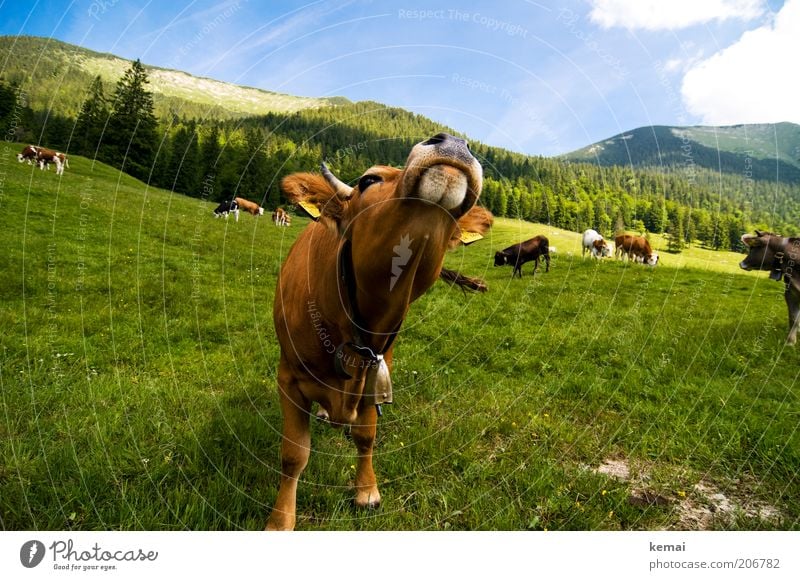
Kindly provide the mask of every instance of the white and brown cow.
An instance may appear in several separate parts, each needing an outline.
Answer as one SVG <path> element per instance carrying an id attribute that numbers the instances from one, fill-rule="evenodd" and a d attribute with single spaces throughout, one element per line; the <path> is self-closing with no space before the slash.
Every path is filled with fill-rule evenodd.
<path id="1" fill-rule="evenodd" d="M 17 158 L 20 163 L 27 161 L 30 166 L 37 161 L 38 151 L 39 147 L 32 145 L 27 145 L 22 151 L 21 153 L 17 154 Z"/>
<path id="2" fill-rule="evenodd" d="M 253 202 L 241 197 L 236 197 L 234 201 L 237 203 L 239 208 L 250 213 L 254 216 L 261 216 L 264 212 L 264 208 Z"/>
<path id="3" fill-rule="evenodd" d="M 628 260 L 646 264 L 650 266 L 656 266 L 659 260 L 658 254 L 654 252 L 646 238 L 641 236 L 628 234 L 618 234 L 615 238 L 616 251 L 617 257 L 623 259 L 627 256 Z"/>
<path id="4" fill-rule="evenodd" d="M 596 230 L 588 229 L 583 233 L 582 240 L 582 257 L 585 257 L 586 251 L 589 251 L 591 256 L 598 259 L 611 256 L 613 252 L 610 243 L 600 234 Z"/>
<path id="5" fill-rule="evenodd" d="M 775 281 L 783 281 L 785 286 L 784 297 L 788 308 L 789 322 L 789 332 L 786 340 L 787 344 L 792 345 L 796 344 L 798 328 L 800 324 L 800 272 L 797 271 L 800 264 L 800 238 L 787 238 L 771 233 L 756 230 L 755 235 L 746 234 L 742 236 L 741 241 L 749 248 L 749 253 L 739 264 L 743 270 L 770 270 L 770 278 Z"/>
<path id="6" fill-rule="evenodd" d="M 404 169 L 375 165 L 364 173 L 354 188 L 337 179 L 323 164 L 322 175 L 306 173 L 287 175 L 281 185 L 290 202 L 313 204 L 322 215 L 304 229 L 290 250 L 279 275 L 274 304 L 274 324 L 281 351 L 277 378 L 283 419 L 280 487 L 267 529 L 292 529 L 295 525 L 297 487 L 310 456 L 312 403 L 319 403 L 333 425 L 349 425 L 358 456 L 355 478 L 355 506 L 376 507 L 381 499 L 372 462 L 380 404 L 392 402 L 390 374 L 394 341 L 412 302 L 420 298 L 441 275 L 446 251 L 459 245 L 462 230 L 483 233 L 491 226 L 491 213 L 475 205 L 482 187 L 482 168 L 462 139 L 441 133 L 413 147 Z"/>
<path id="7" fill-rule="evenodd" d="M 287 211 L 280 207 L 279 207 L 273 212 L 272 217 L 273 223 L 277 226 L 287 226 L 287 227 L 291 225 L 291 217 Z"/>
<path id="8" fill-rule="evenodd" d="M 56 175 L 62 175 L 65 167 L 68 167 L 68 160 L 65 154 L 47 148 L 39 147 L 37 153 L 37 161 L 41 170 L 48 169 L 49 171 L 49 165 L 52 163 L 56 165 Z"/>

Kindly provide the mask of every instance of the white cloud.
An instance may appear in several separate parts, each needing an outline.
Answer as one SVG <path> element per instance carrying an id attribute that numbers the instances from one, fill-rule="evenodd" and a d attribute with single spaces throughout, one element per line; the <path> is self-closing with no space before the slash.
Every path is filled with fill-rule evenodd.
<path id="1" fill-rule="evenodd" d="M 736 43 L 691 67 L 683 79 L 682 94 L 687 110 L 702 119 L 704 123 L 713 125 L 787 121 L 800 122 L 800 108 L 797 103 L 800 92 L 800 77 L 796 74 L 797 66 L 796 58 L 800 53 L 800 0 L 788 0 L 771 23 L 746 33 Z"/>
<path id="2" fill-rule="evenodd" d="M 590 18 L 594 23 L 604 28 L 621 27 L 630 29 L 659 30 L 675 30 L 706 23 L 732 19 L 751 20 L 760 16 L 765 12 L 765 0 L 593 0 L 589 0 L 592 7 Z"/>

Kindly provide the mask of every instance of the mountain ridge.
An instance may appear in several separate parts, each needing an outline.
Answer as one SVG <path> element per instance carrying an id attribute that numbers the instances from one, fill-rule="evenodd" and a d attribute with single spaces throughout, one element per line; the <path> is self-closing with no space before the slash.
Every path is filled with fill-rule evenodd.
<path id="1" fill-rule="evenodd" d="M 99 52 L 55 39 L 30 36 L 0 36 L 0 76 L 18 84 L 29 83 L 33 86 L 57 82 L 60 95 L 80 95 L 80 99 L 67 98 L 58 102 L 38 102 L 42 95 L 33 95 L 32 107 L 50 109 L 55 113 L 74 117 L 78 111 L 87 86 L 97 75 L 101 77 L 109 95 L 116 83 L 134 61 L 109 53 Z M 207 114 L 213 117 L 231 118 L 276 113 L 291 113 L 310 108 L 327 107 L 351 102 L 343 97 L 303 97 L 235 84 L 174 69 L 142 63 L 149 76 L 149 89 L 153 92 L 157 115 L 162 115 L 205 107 Z M 35 65 L 31 68 L 29 54 L 36 54 Z"/>
<path id="2" fill-rule="evenodd" d="M 586 162 L 606 166 L 612 165 L 662 169 L 681 169 L 690 174 L 693 167 L 700 167 L 719 172 L 737 174 L 757 180 L 800 182 L 800 125 L 784 122 L 781 123 L 742 124 L 723 126 L 679 126 L 657 125 L 634 128 L 558 157 L 567 161 Z"/>

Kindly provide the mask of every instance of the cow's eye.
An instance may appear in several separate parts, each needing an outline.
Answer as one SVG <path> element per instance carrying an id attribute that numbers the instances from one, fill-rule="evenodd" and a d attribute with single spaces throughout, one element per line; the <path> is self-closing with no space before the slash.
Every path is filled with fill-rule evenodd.
<path id="1" fill-rule="evenodd" d="M 376 175 L 367 174 L 361 177 L 358 184 L 359 189 L 362 193 L 369 187 L 374 184 L 383 181 L 381 177 Z"/>

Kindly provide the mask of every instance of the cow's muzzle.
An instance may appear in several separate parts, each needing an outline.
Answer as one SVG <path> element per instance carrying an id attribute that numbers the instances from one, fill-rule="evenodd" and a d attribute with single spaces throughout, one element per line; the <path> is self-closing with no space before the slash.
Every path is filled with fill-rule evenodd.
<path id="1" fill-rule="evenodd" d="M 412 150 L 409 156 L 400 192 L 402 196 L 421 199 L 438 205 L 457 216 L 462 215 L 472 207 L 480 194 L 482 186 L 482 167 L 472 154 L 465 140 L 444 133 L 440 133 L 416 145 Z"/>

